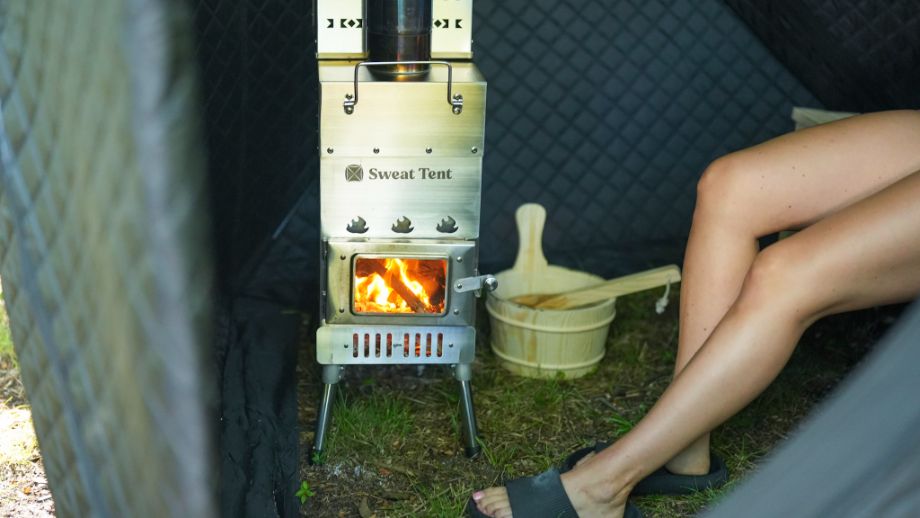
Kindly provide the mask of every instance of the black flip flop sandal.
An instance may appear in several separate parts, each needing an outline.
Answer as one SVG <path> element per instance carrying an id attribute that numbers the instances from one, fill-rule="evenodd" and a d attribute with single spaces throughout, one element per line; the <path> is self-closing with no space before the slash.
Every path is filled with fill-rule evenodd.
<path id="1" fill-rule="evenodd" d="M 709 473 L 702 475 L 683 475 L 671 473 L 663 466 L 639 482 L 633 490 L 631 496 L 638 496 L 654 494 L 659 495 L 678 495 L 687 494 L 711 488 L 719 488 L 728 481 L 728 471 L 723 460 L 711 452 Z M 598 442 L 593 446 L 580 449 L 575 451 L 566 458 L 560 471 L 564 473 L 574 468 L 578 462 L 591 453 L 598 453 L 610 445 L 605 442 Z"/>
<path id="2" fill-rule="evenodd" d="M 511 505 L 512 513 L 515 517 L 528 518 L 577 518 L 577 514 L 568 497 L 561 482 L 559 470 L 551 469 L 539 475 L 512 480 L 505 485 Z M 471 498 L 467 505 L 467 515 L 473 518 L 490 518 L 477 508 L 475 501 Z M 623 518 L 643 518 L 641 513 L 632 503 L 628 503 Z"/>

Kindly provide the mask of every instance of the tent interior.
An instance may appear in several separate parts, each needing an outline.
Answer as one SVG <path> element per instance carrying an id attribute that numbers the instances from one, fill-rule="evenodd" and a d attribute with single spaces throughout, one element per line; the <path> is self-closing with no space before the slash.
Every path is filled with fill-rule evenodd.
<path id="1" fill-rule="evenodd" d="M 26 176 L 28 159 L 9 128 L 0 139 L 14 144 L 4 150 L 0 202 L 14 207 L 3 214 L 7 255 L 1 271 L 24 378 L 33 406 L 46 408 L 35 418 L 44 454 L 61 458 L 47 464 L 59 513 L 121 515 L 123 511 L 147 509 L 178 515 L 193 509 L 201 515 L 297 516 L 301 435 L 311 431 L 299 429 L 297 359 L 315 331 L 319 295 L 318 65 L 315 57 L 315 5 L 304 0 L 97 0 L 107 30 L 84 30 L 74 41 L 93 50 L 92 38 L 112 38 L 133 91 L 143 94 L 145 77 L 169 94 L 171 66 L 183 68 L 194 79 L 180 118 L 195 118 L 197 151 L 185 149 L 180 158 L 201 167 L 200 184 L 183 176 L 184 161 L 166 164 L 175 171 L 162 177 L 176 183 L 193 182 L 192 200 L 183 221 L 196 220 L 201 232 L 179 242 L 153 240 L 135 246 L 159 265 L 176 258 L 163 250 L 202 249 L 188 256 L 209 265 L 179 269 L 186 280 L 213 270 L 213 284 L 198 281 L 184 297 L 158 299 L 163 303 L 146 309 L 161 329 L 199 329 L 174 344 L 206 340 L 198 355 L 171 349 L 155 370 L 141 376 L 164 403 L 144 405 L 152 428 L 181 437 L 194 428 L 194 445 L 164 445 L 165 459 L 190 455 L 187 469 L 195 473 L 173 479 L 178 483 L 204 484 L 199 502 L 170 489 L 170 484 L 150 490 L 173 499 L 169 505 L 124 497 L 130 491 L 110 481 L 143 468 L 126 460 L 123 469 L 71 452 L 81 444 L 125 441 L 118 454 L 129 458 L 144 434 L 113 440 L 118 430 L 95 430 L 79 410 L 95 403 L 91 370 L 50 369 L 48 376 L 66 380 L 50 388 L 41 384 L 48 364 L 58 364 L 55 351 L 67 351 L 53 319 L 44 322 L 34 314 L 56 314 L 41 281 L 43 272 L 28 269 L 32 224 L 53 226 L 51 221 L 22 216 L 41 190 L 11 195 L 16 169 Z M 490 83 L 484 156 L 480 271 L 495 272 L 512 264 L 517 243 L 513 212 L 523 203 L 538 202 L 550 212 L 542 244 L 551 263 L 612 277 L 663 264 L 682 262 L 700 174 L 717 157 L 793 130 L 790 114 L 794 106 L 853 112 L 920 107 L 920 10 L 915 0 L 802 0 L 797 2 L 757 2 L 752 0 L 475 0 L 473 31 L 475 62 Z M 30 35 L 56 31 L 61 15 L 44 22 L 24 14 L 3 27 L 3 98 L 30 95 L 16 53 L 35 45 L 37 52 L 57 52 Z M 142 109 L 112 115 L 130 120 L 128 129 L 143 135 L 145 125 L 176 116 Z M 82 358 L 107 353 L 117 333 L 75 350 Z M 179 301 L 174 307 L 187 308 L 189 297 L 203 308 L 191 324 L 163 301 Z M 159 414 L 174 398 L 199 390 L 198 403 Z M 188 375 L 202 378 L 183 393 L 181 363 L 190 358 Z M 122 361 L 140 365 L 153 354 L 139 347 Z M 143 169 L 168 154 L 132 154 Z M 900 329 L 903 336 L 920 333 L 916 317 Z M 185 65 L 171 65 L 155 50 L 178 47 L 170 58 Z M 158 192 L 157 181 L 142 182 L 138 192 Z M 55 117 L 41 110 L 29 112 L 33 125 L 39 117 Z M 141 327 L 140 343 L 157 332 Z M 105 274 L 90 271 L 81 274 L 94 281 Z M 78 312 L 73 303 L 60 304 L 65 312 Z M 131 383 L 131 377 L 113 379 L 117 385 Z M 3 114 L 8 128 L 14 115 Z"/>
<path id="2" fill-rule="evenodd" d="M 481 234 L 481 270 L 489 273 L 512 263 L 516 239 L 513 211 L 524 202 L 539 202 L 549 209 L 544 245 L 549 262 L 609 277 L 681 260 L 699 176 L 713 158 L 791 130 L 790 112 L 794 105 L 855 112 L 920 106 L 919 15 L 909 2 L 804 2 L 777 4 L 744 1 L 590 2 L 475 1 L 474 59 L 489 81 Z M 254 447 L 252 455 L 284 470 L 273 485 L 247 486 L 254 474 L 241 474 L 231 455 L 222 456 L 224 479 L 222 503 L 235 510 L 252 504 L 243 491 L 292 495 L 295 465 L 294 394 L 278 388 L 292 385 L 291 359 L 297 349 L 298 315 L 281 316 L 276 307 L 312 307 L 317 293 L 318 192 L 316 114 L 317 90 L 316 61 L 302 44 L 314 40 L 313 8 L 305 3 L 279 0 L 256 5 L 201 2 L 197 15 L 210 153 L 209 163 L 221 274 L 232 297 L 219 321 L 228 328 L 218 349 L 223 354 L 224 415 L 240 411 L 243 404 L 278 409 L 269 420 L 244 427 L 225 419 L 222 448 L 247 447 L 270 430 L 279 435 L 273 450 Z M 233 361 L 253 349 L 259 350 L 258 364 Z M 236 396 L 239 378 L 247 380 L 245 397 Z"/>

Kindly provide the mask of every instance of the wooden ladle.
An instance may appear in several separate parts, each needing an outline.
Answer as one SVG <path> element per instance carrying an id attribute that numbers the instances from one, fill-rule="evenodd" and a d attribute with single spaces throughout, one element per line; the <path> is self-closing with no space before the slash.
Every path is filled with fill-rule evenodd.
<path id="1" fill-rule="evenodd" d="M 669 265 L 613 279 L 597 285 L 562 293 L 550 294 L 529 294 L 517 296 L 509 299 L 513 302 L 535 308 L 561 310 L 570 309 L 637 292 L 679 282 L 681 277 L 679 268 L 675 265 Z"/>

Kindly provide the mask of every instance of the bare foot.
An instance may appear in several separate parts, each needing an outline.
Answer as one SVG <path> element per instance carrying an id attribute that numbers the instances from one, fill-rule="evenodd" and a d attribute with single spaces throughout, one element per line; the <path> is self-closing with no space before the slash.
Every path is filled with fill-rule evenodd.
<path id="1" fill-rule="evenodd" d="M 568 497 L 580 518 L 591 518 L 595 517 L 612 518 L 619 518 L 623 516 L 628 495 L 628 491 L 615 491 L 611 485 L 600 481 L 595 478 L 574 470 L 561 476 L 562 485 Z M 473 498 L 481 512 L 493 518 L 512 518 L 512 512 L 506 488 L 502 487 L 493 487 L 474 493 Z M 588 472 L 591 470 L 583 469 L 577 471 Z"/>

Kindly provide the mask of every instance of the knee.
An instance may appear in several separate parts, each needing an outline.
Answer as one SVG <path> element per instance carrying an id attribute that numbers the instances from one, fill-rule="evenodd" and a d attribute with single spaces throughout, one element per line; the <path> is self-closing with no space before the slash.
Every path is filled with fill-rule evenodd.
<path id="1" fill-rule="evenodd" d="M 737 215 L 744 208 L 744 199 L 749 196 L 743 171 L 746 169 L 743 157 L 736 153 L 721 157 L 710 164 L 703 173 L 697 185 L 697 197 L 694 218 L 716 218 L 723 221 Z"/>
<path id="2" fill-rule="evenodd" d="M 758 254 L 753 263 L 743 284 L 738 300 L 739 307 L 757 311 L 773 310 L 783 312 L 804 322 L 811 322 L 820 311 L 822 307 L 819 272 L 816 272 L 807 249 L 790 242 L 780 242 L 765 249 Z"/>

